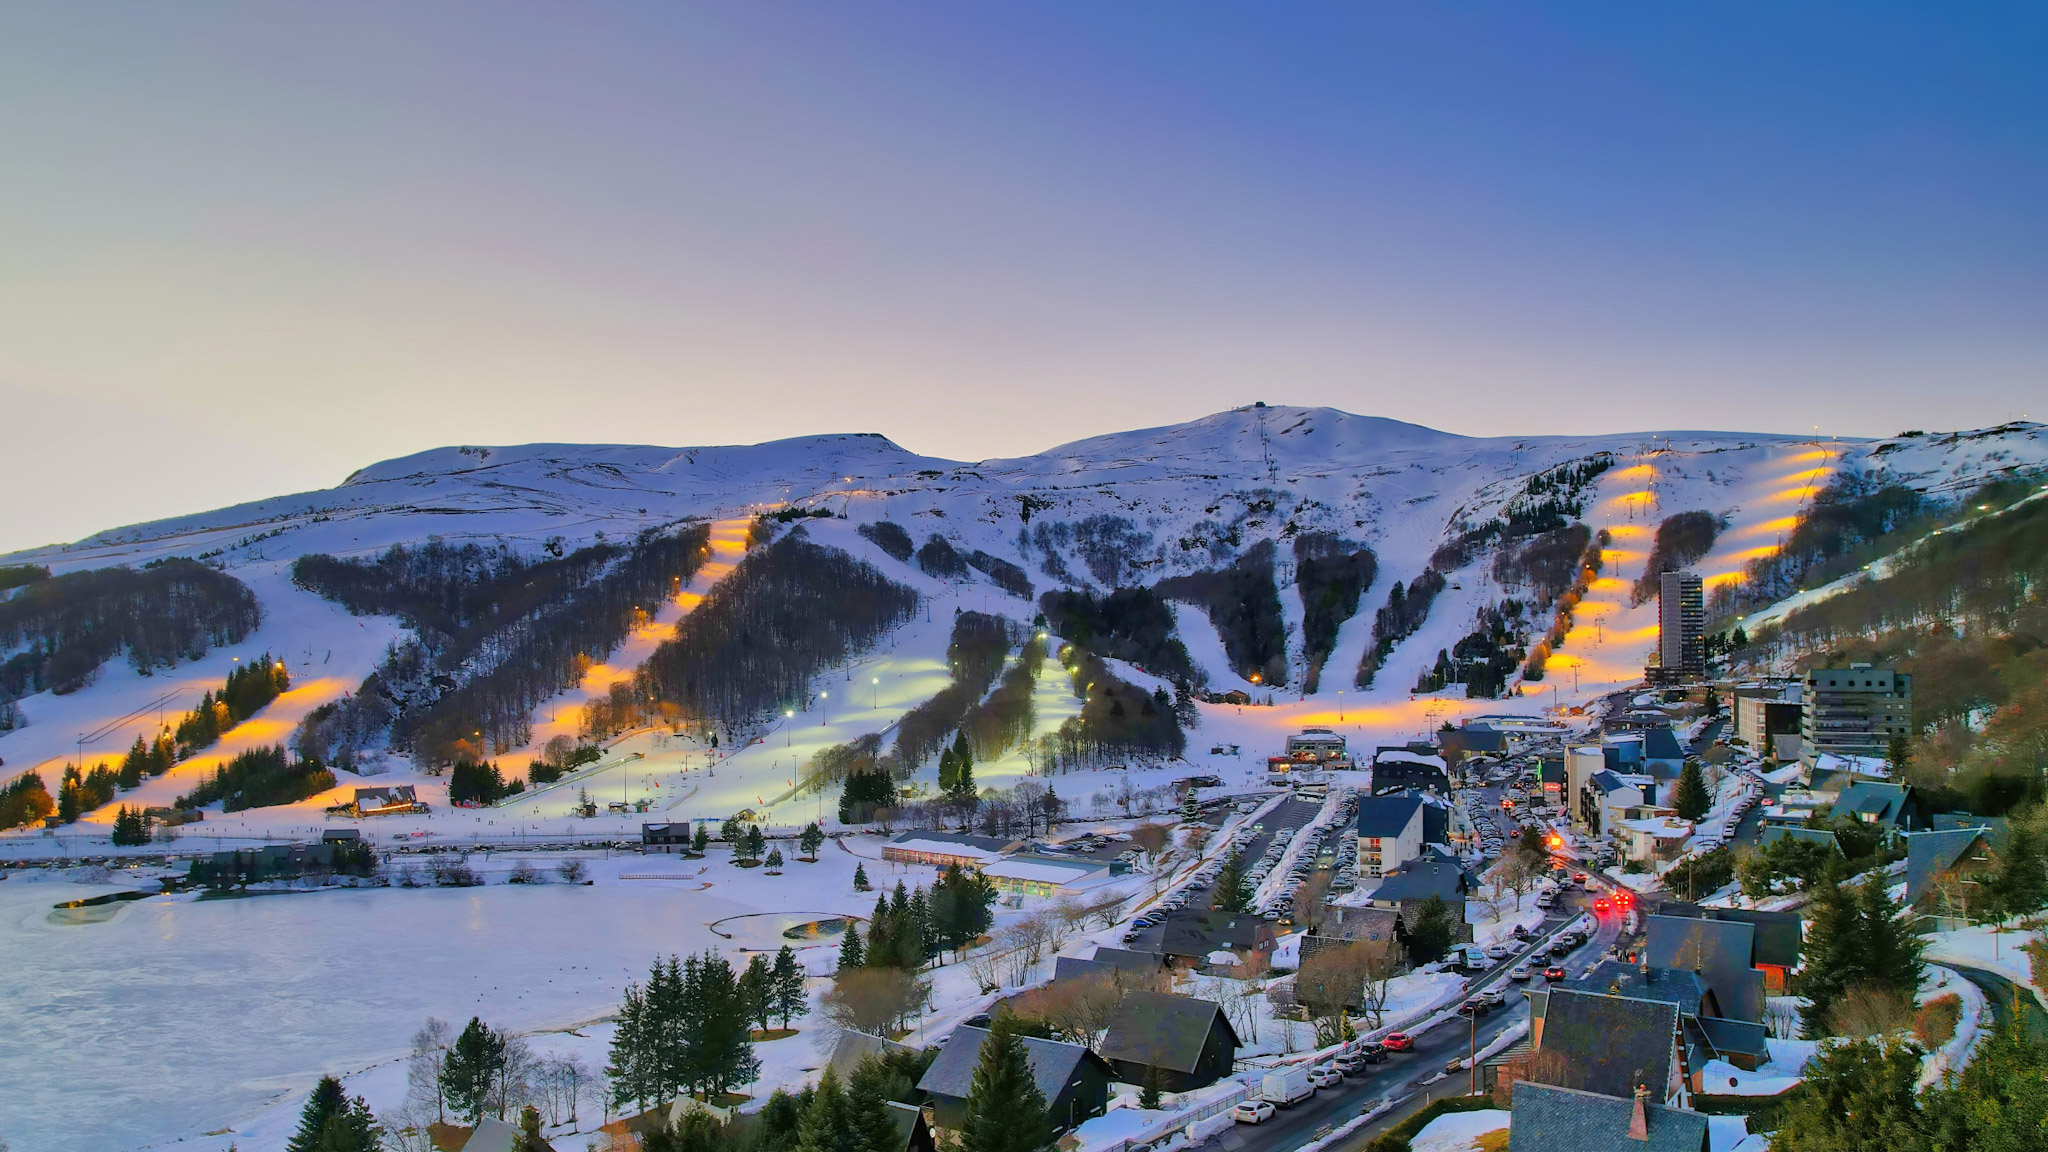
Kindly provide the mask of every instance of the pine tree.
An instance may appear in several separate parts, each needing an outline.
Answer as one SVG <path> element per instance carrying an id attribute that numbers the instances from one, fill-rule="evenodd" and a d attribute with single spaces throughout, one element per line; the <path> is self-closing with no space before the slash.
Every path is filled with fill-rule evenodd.
<path id="1" fill-rule="evenodd" d="M 1699 821 L 1711 810 L 1711 798 L 1706 788 L 1702 772 L 1696 761 L 1687 760 L 1682 768 L 1673 797 L 1673 806 L 1681 818 L 1690 821 Z"/>
<path id="2" fill-rule="evenodd" d="M 845 1094 L 845 1125 L 855 1148 L 862 1152 L 896 1152 L 903 1144 L 888 1107 L 890 1073 L 881 1060 L 871 1056 L 862 1060 L 849 1080 Z"/>
<path id="3" fill-rule="evenodd" d="M 882 967 L 893 966 L 896 954 L 896 925 L 892 917 L 886 895 L 878 895 L 874 911 L 870 919 L 866 942 L 866 964 L 871 967 Z"/>
<path id="4" fill-rule="evenodd" d="M 799 845 L 803 852 L 812 862 L 816 862 L 819 850 L 825 838 L 821 829 L 815 821 L 805 827 L 800 836 Z"/>
<path id="5" fill-rule="evenodd" d="M 865 958 L 862 939 L 857 923 L 849 920 L 842 939 L 842 944 L 837 971 L 844 972 L 850 969 L 865 967 Z"/>
<path id="6" fill-rule="evenodd" d="M 1226 916 L 1241 914 L 1249 906 L 1253 892 L 1247 872 L 1238 854 L 1233 851 L 1225 860 L 1219 873 L 1212 898 L 1212 907 L 1215 912 Z"/>
<path id="7" fill-rule="evenodd" d="M 781 1017 L 784 1029 L 789 1028 L 792 1018 L 808 1013 L 808 1004 L 805 970 L 797 960 L 792 948 L 785 944 L 778 952 L 772 967 L 770 984 L 774 1011 Z"/>
<path id="8" fill-rule="evenodd" d="M 902 954 L 903 967 L 914 969 L 921 967 L 934 950 L 932 943 L 934 937 L 930 904 L 925 888 L 919 888 L 912 894 L 904 925 Z"/>
<path id="9" fill-rule="evenodd" d="M 473 1017 L 443 1058 L 442 1085 L 452 1111 L 474 1124 L 490 1109 L 492 1093 L 497 1074 L 504 1064 L 506 1047 L 505 1038 L 485 1025 L 479 1018 Z"/>
<path id="10" fill-rule="evenodd" d="M 361 1096 L 346 1102 L 345 1106 L 326 1122 L 316 1147 L 316 1152 L 381 1152 L 383 1133 L 367 1103 Z"/>
<path id="11" fill-rule="evenodd" d="M 1805 1082 L 1785 1110 L 1782 1125 L 1770 1139 L 1773 1152 L 1837 1152 L 1848 1149 L 1882 1149 L 1886 1152 L 1930 1152 L 1929 1123 L 1915 1090 L 1921 1053 L 1917 1046 L 1888 1039 L 1854 1038 L 1842 1043 L 1823 1045 L 1804 1069 Z"/>
<path id="12" fill-rule="evenodd" d="M 1921 956 L 1925 946 L 1925 938 L 1913 932 L 1908 924 L 1899 917 L 1900 906 L 1890 896 L 1885 879 L 1881 876 L 1864 881 L 1858 896 L 1858 912 L 1861 925 L 1863 968 L 1865 979 L 1885 986 L 1909 998 L 1913 996 L 1920 984 L 1924 969 Z"/>
<path id="13" fill-rule="evenodd" d="M 779 847 L 778 845 L 769 849 L 764 865 L 771 870 L 779 870 L 784 866 L 785 861 Z"/>
<path id="14" fill-rule="evenodd" d="M 138 787 L 145 775 L 149 774 L 151 755 L 142 737 L 138 735 L 122 762 L 117 779 L 120 788 L 126 790 Z"/>
<path id="15" fill-rule="evenodd" d="M 605 1073 L 612 1087 L 613 1104 L 620 1107 L 630 1100 L 643 1110 L 658 1097 L 650 1078 L 649 1027 L 645 1001 L 639 986 L 629 983 L 625 991 L 623 1004 L 618 1016 Z"/>
<path id="16" fill-rule="evenodd" d="M 859 892 L 871 891 L 871 884 L 864 868 L 864 864 L 857 863 L 853 879 L 854 891 Z"/>
<path id="17" fill-rule="evenodd" d="M 112 843 L 117 846 L 139 846 L 147 843 L 149 838 L 147 817 L 141 809 L 123 805 L 117 812 L 111 835 Z"/>
<path id="18" fill-rule="evenodd" d="M 343 1112 L 347 1104 L 346 1096 L 338 1079 L 332 1076 L 323 1076 L 318 1082 L 301 1113 L 301 1124 L 286 1147 L 286 1152 L 316 1152 L 322 1135 L 331 1119 Z"/>
<path id="19" fill-rule="evenodd" d="M 982 1045 L 970 1084 L 960 1142 L 962 1152 L 1041 1152 L 1053 1144 L 1053 1129 L 1046 1115 L 1047 1101 L 1032 1077 L 1022 1041 L 1008 1019 L 999 1019 Z"/>
<path id="20" fill-rule="evenodd" d="M 1808 1036 L 1824 1036 L 1829 1013 L 1846 989 L 1862 978 L 1865 945 L 1862 920 L 1854 900 L 1830 875 L 1824 877 L 1810 889 L 1807 905 L 1807 937 L 1802 952 L 1804 967 L 1797 984 L 1798 992 L 1811 1002 L 1802 1012 Z"/>
<path id="21" fill-rule="evenodd" d="M 1432 895 L 1422 906 L 1408 930 L 1406 945 L 1410 955 L 1417 963 L 1426 963 L 1440 958 L 1449 950 L 1454 938 L 1454 923 L 1447 903 L 1439 896 Z"/>
<path id="22" fill-rule="evenodd" d="M 760 859 L 765 848 L 765 838 L 758 825 L 750 825 L 746 835 L 746 858 L 752 860 Z"/>
<path id="23" fill-rule="evenodd" d="M 848 1122 L 846 1099 L 836 1072 L 828 1063 L 800 1123 L 794 1152 L 860 1152 L 856 1135 Z"/>
<path id="24" fill-rule="evenodd" d="M 550 1148 L 541 1131 L 541 1118 L 538 1110 L 529 1104 L 521 1110 L 519 1132 L 513 1146 L 514 1152 L 547 1152 Z"/>
<path id="25" fill-rule="evenodd" d="M 938 769 L 938 785 L 941 792 L 950 796 L 956 792 L 958 776 L 958 764 L 952 748 L 948 747 L 941 751 Z"/>
<path id="26" fill-rule="evenodd" d="M 2044 871 L 2043 850 L 2035 818 L 2016 813 L 2009 821 L 2005 842 L 1997 856 L 1997 868 L 1988 887 L 1993 914 L 2001 918 L 2019 916 L 2040 910 L 2044 902 L 2044 884 L 2048 884 L 2048 871 Z"/>
<path id="27" fill-rule="evenodd" d="M 709 838 L 706 824 L 699 822 L 694 830 L 691 842 L 691 849 L 694 855 L 701 856 L 708 850 Z"/>
<path id="28" fill-rule="evenodd" d="M 697 1086 L 696 1030 L 704 1015 L 703 988 L 697 957 L 679 958 L 673 954 L 651 972 L 647 993 L 649 1034 L 650 1086 L 660 1100 Z"/>
<path id="29" fill-rule="evenodd" d="M 746 968 L 739 977 L 737 990 L 744 1013 L 764 1032 L 770 1027 L 768 1019 L 774 1008 L 774 987 L 769 963 L 763 955 L 756 953 L 750 957 Z"/>

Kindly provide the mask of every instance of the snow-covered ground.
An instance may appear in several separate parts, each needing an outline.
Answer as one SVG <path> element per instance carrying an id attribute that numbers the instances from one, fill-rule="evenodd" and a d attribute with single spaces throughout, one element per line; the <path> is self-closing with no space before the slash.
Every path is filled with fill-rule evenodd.
<path id="1" fill-rule="evenodd" d="M 1433 1119 L 1409 1141 L 1410 1152 L 1477 1152 L 1481 1136 L 1510 1128 L 1512 1113 L 1499 1109 L 1484 1109 L 1475 1111 L 1446 1113 Z"/>
<path id="2" fill-rule="evenodd" d="M 2031 991 L 2039 1003 L 2048 1008 L 2048 991 L 2034 982 L 2030 956 L 2023 950 L 2027 944 L 2044 940 L 2044 934 L 2037 930 L 2017 930 L 1997 931 L 1991 926 L 1979 926 L 1928 935 L 1924 956 L 1930 962 L 1962 965 L 1989 971 Z"/>

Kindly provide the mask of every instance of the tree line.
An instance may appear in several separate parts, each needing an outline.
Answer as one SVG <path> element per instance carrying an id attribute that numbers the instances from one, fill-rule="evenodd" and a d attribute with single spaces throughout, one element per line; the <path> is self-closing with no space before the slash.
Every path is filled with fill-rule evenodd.
<path id="1" fill-rule="evenodd" d="M 1190 725 L 1198 718 L 1190 692 L 1184 687 L 1173 697 L 1160 688 L 1151 693 L 1117 678 L 1103 659 L 1085 647 L 1071 645 L 1062 650 L 1075 696 L 1083 702 L 1080 714 L 1063 722 L 1057 730 L 1040 737 L 1036 753 L 1041 770 L 1069 771 L 1127 757 L 1162 760 L 1178 756 L 1185 750 L 1184 722 Z"/>
<path id="2" fill-rule="evenodd" d="M 645 984 L 628 984 L 606 1067 L 614 1104 L 636 1103 L 640 1108 L 685 1094 L 708 1100 L 759 1076 L 760 1063 L 752 1048 L 750 1026 L 757 1008 L 748 995 L 766 996 L 771 1007 L 776 990 L 743 990 L 741 978 L 716 950 L 655 963 Z"/>
<path id="3" fill-rule="evenodd" d="M 285 664 L 266 653 L 256 661 L 232 668 L 220 692 L 206 691 L 197 706 L 178 720 L 173 732 L 179 759 L 187 758 L 217 742 L 222 735 L 253 715 L 290 688 L 290 676 Z"/>
<path id="4" fill-rule="evenodd" d="M 1104 594 L 1063 590 L 1049 591 L 1040 597 L 1040 610 L 1050 630 L 1080 647 L 1131 664 L 1176 683 L 1187 683 L 1199 687 L 1203 680 L 1182 642 L 1176 637 L 1173 611 L 1155 590 L 1142 588 L 1119 588 Z"/>
<path id="5" fill-rule="evenodd" d="M 0 700 L 9 702 L 44 690 L 65 694 L 88 685 L 104 662 L 125 650 L 130 666 L 144 674 L 201 656 L 211 648 L 241 642 L 262 623 L 262 609 L 255 595 L 236 578 L 190 559 L 171 558 L 135 568 L 117 567 L 84 570 L 22 582 L 15 593 L 0 601 L 0 650 L 21 649 L 0 665 Z"/>
<path id="6" fill-rule="evenodd" d="M 903 527 L 889 520 L 861 524 L 857 530 L 860 535 L 873 543 L 885 553 L 900 562 L 908 562 L 915 551 L 914 541 Z"/>
<path id="7" fill-rule="evenodd" d="M 1307 664 L 1304 688 L 1311 693 L 1317 691 L 1323 666 L 1334 649 L 1341 625 L 1357 613 L 1363 592 L 1370 587 L 1377 574 L 1377 559 L 1372 550 L 1326 533 L 1309 532 L 1297 535 L 1293 541 L 1297 587 L 1304 606 L 1302 633 L 1304 654 Z"/>
<path id="8" fill-rule="evenodd" d="M 807 698 L 810 681 L 825 669 L 842 664 L 910 617 L 920 602 L 918 595 L 843 551 L 816 545 L 799 529 L 753 552 L 700 603 L 642 666 L 631 683 L 616 686 L 612 697 L 586 706 L 585 730 L 599 738 L 635 724 L 656 721 L 731 734 L 752 728 L 772 714 Z"/>
<path id="9" fill-rule="evenodd" d="M 413 642 L 394 646 L 380 667 L 355 693 L 309 717 L 298 737 L 302 753 L 347 765 L 365 747 L 383 738 L 436 764 L 482 759 L 489 750 L 527 743 L 532 708 L 580 679 L 682 587 L 708 556 L 708 526 L 697 524 L 677 530 L 649 529 L 628 545 L 599 542 L 564 556 L 531 561 L 508 550 L 433 542 L 411 547 L 397 545 L 372 560 L 345 560 L 318 554 L 302 555 L 292 568 L 295 584 L 345 605 L 354 614 L 395 615 L 416 633 Z"/>
<path id="10" fill-rule="evenodd" d="M 1526 682 L 1540 682 L 1543 678 L 1549 656 L 1562 645 L 1573 625 L 1575 609 L 1588 591 L 1604 565 L 1604 551 L 1612 535 L 1604 528 L 1593 535 L 1580 559 L 1577 577 L 1572 584 L 1555 602 L 1551 627 L 1545 637 L 1531 649 L 1523 665 L 1523 677 Z"/>
<path id="11" fill-rule="evenodd" d="M 1372 641 L 1361 660 L 1354 682 L 1356 688 L 1370 688 L 1378 671 L 1397 644 L 1418 630 L 1426 619 L 1435 598 L 1446 585 L 1445 578 L 1433 567 L 1429 567 L 1407 587 L 1397 580 L 1390 590 L 1386 605 L 1376 611 L 1372 634 Z"/>
<path id="12" fill-rule="evenodd" d="M 195 809 L 219 800 L 225 812 L 296 803 L 335 787 L 337 777 L 317 760 L 292 758 L 282 745 L 248 749 L 234 756 L 174 803 L 181 810 Z"/>
<path id="13" fill-rule="evenodd" d="M 1204 609 L 1218 632 L 1234 672 L 1242 678 L 1277 688 L 1287 683 L 1286 630 L 1274 574 L 1275 544 L 1269 539 L 1257 541 L 1226 568 L 1159 580 L 1152 590 L 1163 598 L 1194 604 Z"/>
<path id="14" fill-rule="evenodd" d="M 1014 641 L 1009 622 L 1003 618 L 966 610 L 956 615 L 947 654 L 952 683 L 908 712 L 898 723 L 894 745 L 895 758 L 912 772 L 942 747 L 947 736 L 960 728 L 970 709 L 976 707 L 995 680 Z"/>
<path id="15" fill-rule="evenodd" d="M 1512 598 L 1480 608 L 1474 628 L 1447 650 L 1440 649 L 1434 666 L 1422 673 L 1414 689 L 1419 693 L 1433 693 L 1453 684 L 1465 684 L 1467 698 L 1498 698 L 1505 692 L 1508 679 L 1521 661 L 1527 642 L 1527 626 L 1522 602 Z"/>
<path id="16" fill-rule="evenodd" d="M 1631 605 L 1641 605 L 1659 594 L 1662 574 L 1686 569 L 1707 555 L 1715 542 L 1722 527 L 1720 520 L 1708 511 L 1695 510 L 1677 513 L 1663 520 L 1657 529 L 1644 569 L 1632 588 Z"/>

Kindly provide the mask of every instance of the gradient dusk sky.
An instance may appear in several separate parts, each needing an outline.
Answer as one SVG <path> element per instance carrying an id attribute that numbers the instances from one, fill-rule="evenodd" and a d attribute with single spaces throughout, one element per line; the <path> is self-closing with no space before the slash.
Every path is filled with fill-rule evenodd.
<path id="1" fill-rule="evenodd" d="M 2048 410 L 2048 6 L 1919 4 L 1049 3 L 406 3 L 22 3 L 0 9 L 0 312 L 0 550 L 338 481 L 359 465 L 440 444 L 559 441 L 728 444 L 831 431 L 879 431 L 914 451 L 965 459 L 1022 454 L 1094 433 L 1180 421 L 1250 401 L 1331 406 L 1474 434 L 1721 428 L 1859 435 L 1982 426 Z"/>

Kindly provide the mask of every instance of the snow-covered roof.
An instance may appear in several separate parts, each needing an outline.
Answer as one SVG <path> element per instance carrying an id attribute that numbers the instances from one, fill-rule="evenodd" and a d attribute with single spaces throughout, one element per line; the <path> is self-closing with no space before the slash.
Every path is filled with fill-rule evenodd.
<path id="1" fill-rule="evenodd" d="M 1091 861 L 1062 861 L 1035 857 L 1031 858 L 1008 858 L 983 866 L 981 870 L 986 877 L 1034 881 L 1056 884 L 1070 883 L 1097 873 L 1107 874 L 1110 868 L 1106 863 Z"/>
<path id="2" fill-rule="evenodd" d="M 908 851 L 994 860 L 1009 843 L 994 838 L 958 835 L 906 833 L 889 842 L 886 847 Z"/>
<path id="3" fill-rule="evenodd" d="M 1692 825 L 1685 821 L 1668 818 L 1649 818 L 1643 819 L 1621 821 L 1622 826 L 1632 831 L 1663 839 L 1672 839 L 1688 837 L 1692 834 Z"/>
<path id="4" fill-rule="evenodd" d="M 1401 762 L 1421 764 L 1439 769 L 1447 769 L 1446 761 L 1440 756 L 1420 754 L 1403 750 L 1381 750 L 1374 755 L 1374 763 Z"/>

